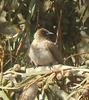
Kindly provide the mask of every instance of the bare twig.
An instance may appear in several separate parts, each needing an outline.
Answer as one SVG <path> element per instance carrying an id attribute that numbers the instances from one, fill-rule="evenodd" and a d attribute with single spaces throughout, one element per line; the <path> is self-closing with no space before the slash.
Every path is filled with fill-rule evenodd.
<path id="1" fill-rule="evenodd" d="M 64 65 L 66 61 L 72 57 L 77 56 L 88 54 L 89 54 L 89 52 L 82 52 L 84 53 L 79 53 L 68 56 L 64 61 Z"/>

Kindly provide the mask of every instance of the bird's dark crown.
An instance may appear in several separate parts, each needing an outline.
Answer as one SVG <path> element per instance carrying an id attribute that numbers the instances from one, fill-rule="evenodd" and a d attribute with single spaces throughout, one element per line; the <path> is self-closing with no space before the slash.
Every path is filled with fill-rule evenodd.
<path id="1" fill-rule="evenodd" d="M 37 30 L 34 36 L 34 38 L 37 38 L 35 39 L 39 38 L 38 39 L 43 38 L 44 38 L 48 39 L 49 37 L 49 31 L 48 30 L 44 28 L 41 28 Z"/>

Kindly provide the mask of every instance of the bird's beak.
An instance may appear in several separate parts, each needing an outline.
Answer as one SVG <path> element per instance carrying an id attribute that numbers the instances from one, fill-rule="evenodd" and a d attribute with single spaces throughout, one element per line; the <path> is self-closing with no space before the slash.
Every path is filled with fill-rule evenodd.
<path id="1" fill-rule="evenodd" d="M 48 31 L 48 35 L 51 35 L 55 33 L 49 32 Z"/>

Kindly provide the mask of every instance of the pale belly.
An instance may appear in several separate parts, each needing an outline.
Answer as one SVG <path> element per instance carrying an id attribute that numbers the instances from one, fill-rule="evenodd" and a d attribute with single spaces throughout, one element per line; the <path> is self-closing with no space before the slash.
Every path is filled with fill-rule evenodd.
<path id="1" fill-rule="evenodd" d="M 46 48 L 45 44 L 42 44 L 42 46 L 40 45 L 38 45 L 36 49 L 33 45 L 30 49 L 30 51 L 29 55 L 32 61 L 35 65 L 45 65 L 54 64 L 56 62 L 53 57 L 50 51 Z"/>

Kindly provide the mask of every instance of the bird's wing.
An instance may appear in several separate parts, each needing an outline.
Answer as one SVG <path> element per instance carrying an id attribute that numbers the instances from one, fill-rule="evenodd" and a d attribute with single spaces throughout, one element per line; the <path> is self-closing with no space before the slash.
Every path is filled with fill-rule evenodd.
<path id="1" fill-rule="evenodd" d="M 62 57 L 60 51 L 57 46 L 57 45 L 50 41 L 48 41 L 47 44 L 48 49 L 49 49 L 56 61 L 58 61 L 58 63 L 62 63 Z"/>

